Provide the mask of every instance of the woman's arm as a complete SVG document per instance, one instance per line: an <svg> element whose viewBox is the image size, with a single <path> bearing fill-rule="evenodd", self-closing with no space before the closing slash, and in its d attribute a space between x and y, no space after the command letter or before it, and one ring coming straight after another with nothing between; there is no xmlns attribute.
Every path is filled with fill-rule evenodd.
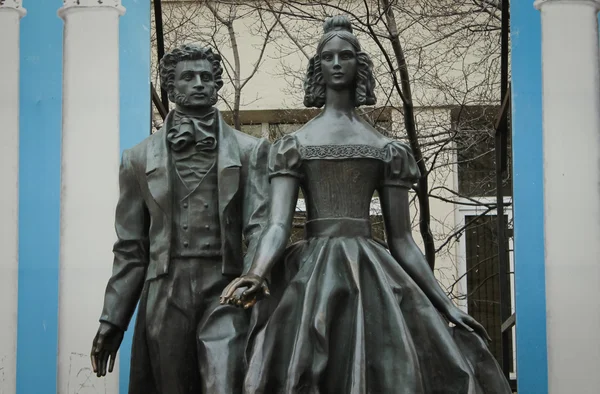
<svg viewBox="0 0 600 394"><path fill-rule="evenodd" d="M438 283L424 256L414 241L410 224L408 189L400 186L384 186L379 192L388 241L388 246L392 255L417 284L436 308L451 322L469 331L474 331L485 340L491 340L484 327L473 318L454 305L444 292Z"/></svg>
<svg viewBox="0 0 600 394"><path fill-rule="evenodd" d="M445 313L455 306L439 285L423 254L416 244L412 236L409 206L408 188L393 186L385 186L379 192L381 200L387 238L389 249L392 255L419 286L438 310Z"/></svg>
<svg viewBox="0 0 600 394"><path fill-rule="evenodd" d="M221 303L232 303L239 306L243 305L247 307L252 306L256 301L257 294L261 289L264 293L269 294L265 279L272 267L285 250L291 231L298 194L299 180L291 176L278 176L271 179L271 203L268 223L259 240L253 261L247 273L241 277L233 280L224 290L221 297ZM240 295L237 290L245 287L249 288Z"/></svg>

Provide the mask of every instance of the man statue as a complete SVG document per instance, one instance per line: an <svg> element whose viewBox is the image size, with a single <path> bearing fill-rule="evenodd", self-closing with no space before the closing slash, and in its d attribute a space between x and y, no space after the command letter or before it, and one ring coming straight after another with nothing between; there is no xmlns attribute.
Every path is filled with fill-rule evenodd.
<svg viewBox="0 0 600 394"><path fill-rule="evenodd" d="M113 370L116 354L137 304L140 300L133 341L129 394L229 394L241 392L245 341L249 319L247 311L218 303L222 290L251 263L256 244L267 216L268 183L266 165L269 143L233 129L225 123L215 106L218 90L223 86L221 58L209 48L185 45L165 55L160 62L160 79L176 108L168 115L162 128L136 146L124 152L120 169L120 195L116 211L116 230L118 239L114 247L113 273L107 285L99 331L94 339L91 355L93 369L99 377ZM243 258L243 239L248 251Z"/></svg>

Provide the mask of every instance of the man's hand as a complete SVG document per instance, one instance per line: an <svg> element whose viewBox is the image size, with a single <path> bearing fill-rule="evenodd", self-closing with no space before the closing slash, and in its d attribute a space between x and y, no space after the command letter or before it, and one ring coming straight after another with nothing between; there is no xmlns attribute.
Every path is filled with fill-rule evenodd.
<svg viewBox="0 0 600 394"><path fill-rule="evenodd" d="M116 358L117 352L123 339L124 333L121 329L109 323L102 322L94 339L91 354L91 361L94 373L96 373L98 377L106 376L107 372L107 364L108 366L108 371L110 374L113 370Z"/></svg>
<svg viewBox="0 0 600 394"><path fill-rule="evenodd" d="M230 304L247 309L253 306L260 298L271 295L265 279L257 275L250 274L234 279L223 291L220 299L221 304Z"/></svg>

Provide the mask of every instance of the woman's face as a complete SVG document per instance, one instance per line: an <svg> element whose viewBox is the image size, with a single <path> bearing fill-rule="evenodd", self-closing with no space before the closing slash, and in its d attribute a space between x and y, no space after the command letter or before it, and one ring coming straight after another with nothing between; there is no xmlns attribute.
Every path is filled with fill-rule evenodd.
<svg viewBox="0 0 600 394"><path fill-rule="evenodd" d="M320 54L321 64L321 68L325 84L329 88L338 90L350 88L354 83L357 71L357 62L356 53L353 46L347 41L335 36L325 44Z"/></svg>

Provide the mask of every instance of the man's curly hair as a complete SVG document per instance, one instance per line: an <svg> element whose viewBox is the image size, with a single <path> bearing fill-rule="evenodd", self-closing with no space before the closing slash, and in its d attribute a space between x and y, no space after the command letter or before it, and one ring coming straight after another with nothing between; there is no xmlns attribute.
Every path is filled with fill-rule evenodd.
<svg viewBox="0 0 600 394"><path fill-rule="evenodd" d="M159 64L159 70L161 85L168 93L169 100L176 102L175 81L175 70L178 63L182 61L191 60L208 60L212 65L213 76L216 86L216 91L220 90L223 85L223 81L222 77L223 69L221 65L221 56L217 53L213 53L212 49L208 47L202 47L190 44L185 44L165 54Z"/></svg>
<svg viewBox="0 0 600 394"><path fill-rule="evenodd" d="M305 92L304 103L305 107L313 107L320 108L326 103L326 87L321 68L321 63L320 54L325 44L335 37L338 37L350 43L356 51L357 66L357 74L355 82L355 106L368 105L374 105L377 101L374 93L375 85L375 79L373 73L373 64L369 56L364 52L361 49L358 39L353 33L351 24L347 17L343 16L334 16L326 20L323 27L324 33L318 45L316 55L310 59L304 83L304 88Z"/></svg>

